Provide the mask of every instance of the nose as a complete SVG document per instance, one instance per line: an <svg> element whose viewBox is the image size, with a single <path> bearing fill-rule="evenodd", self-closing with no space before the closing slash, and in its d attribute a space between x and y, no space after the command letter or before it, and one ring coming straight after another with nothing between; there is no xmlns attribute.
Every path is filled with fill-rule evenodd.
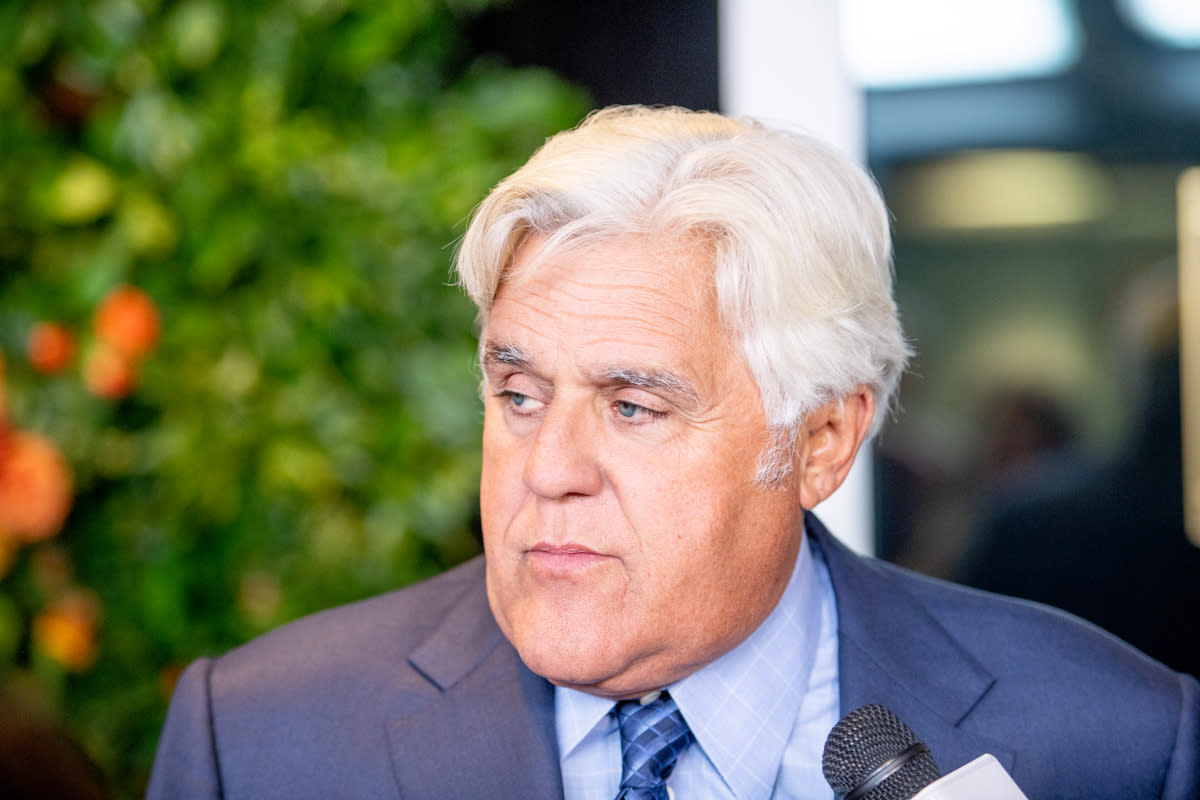
<svg viewBox="0 0 1200 800"><path fill-rule="evenodd" d="M590 496L599 493L603 485L603 472L597 460L598 445L595 421L585 402L572 402L560 397L553 400L543 416L527 453L523 473L524 484L536 495L550 499L558 499L574 496Z"/></svg>

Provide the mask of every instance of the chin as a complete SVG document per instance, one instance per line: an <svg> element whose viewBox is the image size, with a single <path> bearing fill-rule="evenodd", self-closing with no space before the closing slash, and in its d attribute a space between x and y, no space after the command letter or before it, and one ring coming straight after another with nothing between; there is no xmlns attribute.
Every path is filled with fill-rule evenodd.
<svg viewBox="0 0 1200 800"><path fill-rule="evenodd" d="M627 635L630 627L629 616L615 611L603 592L582 598L577 589L560 593L530 590L523 586L506 597L502 588L491 597L493 613L502 631L529 669L554 684L604 696L613 696L608 687L619 685L623 689L645 671L643 664L647 653L639 648L639 642ZM489 590L500 588L498 583L489 585ZM636 692L636 686L623 694Z"/></svg>
<svg viewBox="0 0 1200 800"><path fill-rule="evenodd" d="M530 670L555 685L615 700L638 696L663 687L685 676L686 670L681 674L667 673L635 657L627 650L616 650L612 638L600 637L583 642L565 640L551 632L542 632L523 641L519 638L513 642L523 661Z"/></svg>
<svg viewBox="0 0 1200 800"><path fill-rule="evenodd" d="M611 647L602 642L588 642L572 641L552 631L539 631L528 635L515 637L513 643L525 664L535 673L556 684L578 688L603 683L622 671L622 665L615 659Z"/></svg>

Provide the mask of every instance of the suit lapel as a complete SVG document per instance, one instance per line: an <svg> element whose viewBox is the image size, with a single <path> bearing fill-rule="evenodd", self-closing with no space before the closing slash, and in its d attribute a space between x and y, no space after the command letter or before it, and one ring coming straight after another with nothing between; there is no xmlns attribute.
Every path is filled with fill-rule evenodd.
<svg viewBox="0 0 1200 800"><path fill-rule="evenodd" d="M880 703L893 711L929 746L942 772L949 772L988 751L1010 770L1014 754L979 731L972 730L971 712L996 680L927 609L923 601L910 590L912 578L881 562L861 558L839 543L811 513L806 519L806 532L825 557L835 591L839 630L839 679L842 714L869 703Z"/></svg>
<svg viewBox="0 0 1200 800"><path fill-rule="evenodd" d="M554 715L553 686L528 670L497 627L487 602L482 569L476 580L428 638L412 652L408 662L429 683L417 692L408 693L407 704L387 726L397 784L403 798L448 797L527 797L550 798L562 796Z"/></svg>

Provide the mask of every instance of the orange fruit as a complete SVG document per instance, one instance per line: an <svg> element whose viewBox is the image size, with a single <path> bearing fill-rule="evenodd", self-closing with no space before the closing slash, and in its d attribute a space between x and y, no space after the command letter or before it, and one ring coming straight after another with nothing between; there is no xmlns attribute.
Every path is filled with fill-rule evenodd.
<svg viewBox="0 0 1200 800"><path fill-rule="evenodd" d="M89 391L96 396L112 400L120 399L131 393L137 382L137 369L132 357L108 345L102 344L91 350L84 362L84 382Z"/></svg>
<svg viewBox="0 0 1200 800"><path fill-rule="evenodd" d="M98 654L97 627L99 616L98 603L87 591L72 591L36 616L33 621L33 638L38 647L51 658L73 672L84 672L93 665Z"/></svg>
<svg viewBox="0 0 1200 800"><path fill-rule="evenodd" d="M131 357L143 356L155 346L160 334L160 317L156 306L151 298L137 287L121 286L109 293L97 308L94 318L94 327L97 337L116 351Z"/></svg>
<svg viewBox="0 0 1200 800"><path fill-rule="evenodd" d="M66 518L72 502L72 476L68 465L56 446L49 440L37 434L12 429L0 432L0 534L28 542L44 539L57 533Z"/></svg>
<svg viewBox="0 0 1200 800"><path fill-rule="evenodd" d="M71 332L62 324L54 322L39 322L31 329L27 342L27 355L30 363L36 370L47 374L59 372L69 365L75 351L75 339Z"/></svg>

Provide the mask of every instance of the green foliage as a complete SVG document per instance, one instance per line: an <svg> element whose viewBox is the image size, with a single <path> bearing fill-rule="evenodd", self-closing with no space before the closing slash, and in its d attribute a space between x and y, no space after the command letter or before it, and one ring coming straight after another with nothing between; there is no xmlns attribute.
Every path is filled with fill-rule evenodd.
<svg viewBox="0 0 1200 800"><path fill-rule="evenodd" d="M50 709L127 794L139 795L159 731L172 672L197 655L219 652L300 614L412 582L478 552L475 534L479 424L471 306L449 282L453 243L474 203L553 132L579 120L585 98L551 75L472 59L462 50L462 22L482 0L10 0L0 5L0 339L9 423L53 439L74 469L75 493L71 515L56 538L21 548L0 579L0 664L10 688ZM137 286L155 300L163 324L159 346L142 361L135 390L119 401L96 397L85 388L81 367L96 346L91 314L105 295L121 283ZM33 618L81 586L97 603L95 664L69 671L41 651ZM39 320L61 320L80 338L70 370L51 376L33 370L24 355L29 330Z"/></svg>

